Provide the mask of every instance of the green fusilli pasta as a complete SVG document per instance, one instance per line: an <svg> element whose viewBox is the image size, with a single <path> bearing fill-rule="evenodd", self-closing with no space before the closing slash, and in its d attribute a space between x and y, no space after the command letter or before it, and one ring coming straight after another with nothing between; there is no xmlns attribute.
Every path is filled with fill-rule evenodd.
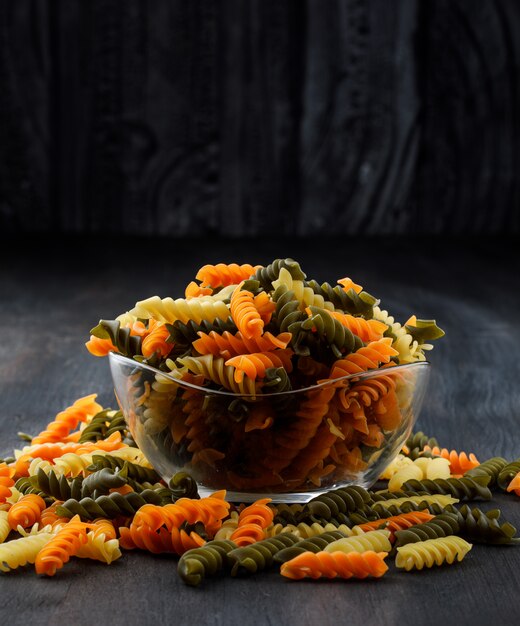
<svg viewBox="0 0 520 626"><path fill-rule="evenodd" d="M507 459L497 456L488 459L477 466L465 472L464 476L473 478L479 476L489 476L490 479L487 487L492 488L496 485L499 474L507 464Z"/></svg>
<svg viewBox="0 0 520 626"><path fill-rule="evenodd" d="M430 480L426 479L422 480L412 480L408 481L402 486L402 490L414 495L417 491L425 491L432 494L444 494L451 495L461 501L482 500L491 500L492 496L491 492L487 486L489 480L489 476L478 476L474 478L465 477L459 478L438 479Z"/></svg>
<svg viewBox="0 0 520 626"><path fill-rule="evenodd" d="M373 501L367 489L354 485L347 487L329 491L310 500L305 506L299 517L299 521L305 521L311 516L315 516L328 521L333 518L338 518L338 514L346 514L360 510L366 510L373 502Z"/></svg>
<svg viewBox="0 0 520 626"><path fill-rule="evenodd" d="M261 287L266 291L271 291L273 288L273 282L279 278L281 269L286 269L294 280L302 281L306 279L306 275L302 270L299 263L292 259L289 258L285 259L277 259L265 267L260 268L255 272L251 278L259 282Z"/></svg>
<svg viewBox="0 0 520 626"><path fill-rule="evenodd" d="M81 485L81 497L91 497L95 498L108 493L110 489L116 489L129 483L124 471L119 471L108 468L103 468L91 474L84 479ZM137 486L134 482L131 486L134 488ZM74 495L68 498L77 499Z"/></svg>
<svg viewBox="0 0 520 626"><path fill-rule="evenodd" d="M444 513L438 515L430 521L415 525L409 528L402 530L395 531L396 546L401 546L406 544L459 534L460 529L460 525L455 515L448 513Z"/></svg>
<svg viewBox="0 0 520 626"><path fill-rule="evenodd" d="M197 586L208 576L213 575L223 570L227 565L229 552L237 547L235 543L229 540L214 540L207 542L203 547L190 549L180 557L177 568L177 571L182 581L191 586Z"/></svg>
<svg viewBox="0 0 520 626"><path fill-rule="evenodd" d="M68 480L64 475L57 475L54 471L50 470L46 473L41 467L35 476L30 479L35 488L58 500L75 499L82 497L82 489L83 477L78 477Z"/></svg>
<svg viewBox="0 0 520 626"><path fill-rule="evenodd" d="M162 479L154 469L147 467L107 454L102 456L97 454L93 454L89 465L84 469L90 473L95 472L104 468L109 468L117 471L118 470L124 471L127 477L140 483L156 483Z"/></svg>
<svg viewBox="0 0 520 626"><path fill-rule="evenodd" d="M507 522L500 523L501 510L495 509L485 512L478 508L471 508L467 505L463 505L459 510L452 506L447 508L448 512L456 517L460 528L460 535L473 542L498 545L511 544L520 544L520 538L516 537L516 528L511 523Z"/></svg>
<svg viewBox="0 0 520 626"><path fill-rule="evenodd" d="M354 289L350 289L346 292L341 285L333 286L326 282L320 284L314 280L306 281L306 286L311 288L315 293L323 297L325 301L332 302L336 308L355 316L362 316L366 319L373 319L374 307L378 302L376 298L363 290L358 294Z"/></svg>
<svg viewBox="0 0 520 626"><path fill-rule="evenodd" d="M120 320L100 320L98 325L90 330L90 334L101 339L109 339L116 348L120 354L129 357L133 357L136 355L141 355L141 337L137 336L131 335L131 329L127 327L122 327Z"/></svg>
<svg viewBox="0 0 520 626"><path fill-rule="evenodd" d="M331 531L312 537L301 540L298 541L289 547L285 548L274 555L273 560L276 564L280 564L290 560L295 557L305 552L311 552L316 553L324 550L327 545L339 539L344 539L345 535L340 531L336 530L337 531ZM278 537L284 536L283 534Z"/></svg>
<svg viewBox="0 0 520 626"><path fill-rule="evenodd" d="M300 539L297 535L290 533L283 533L276 536L258 541L250 545L234 549L229 552L227 556L231 569L232 576L237 576L248 575L263 571L271 567L277 554L281 551L287 549L297 543Z"/></svg>
<svg viewBox="0 0 520 626"><path fill-rule="evenodd" d="M124 416L120 410L116 411L111 409L106 409L93 416L89 424L83 430L79 438L79 443L84 443L89 441L94 442L108 437L115 432L120 432L123 438L127 435L128 431Z"/></svg>
<svg viewBox="0 0 520 626"><path fill-rule="evenodd" d="M508 485L515 476L517 474L520 472L520 457L504 466L500 471L497 478L497 484L502 490L506 490Z"/></svg>
<svg viewBox="0 0 520 626"><path fill-rule="evenodd" d="M139 494L134 492L123 495L116 492L109 495L102 495L95 499L86 497L79 500L70 499L66 501L61 505L57 507L57 513L62 516L71 518L75 515L79 515L82 520L91 521L99 517L104 517L112 519L121 515L125 516L133 516L139 508L145 504L163 505L164 504L160 496L155 491L147 489Z"/></svg>

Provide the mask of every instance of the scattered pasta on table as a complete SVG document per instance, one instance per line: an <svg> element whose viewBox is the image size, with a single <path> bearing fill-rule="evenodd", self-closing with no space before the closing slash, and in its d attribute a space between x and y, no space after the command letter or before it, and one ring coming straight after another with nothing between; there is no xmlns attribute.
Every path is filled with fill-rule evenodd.
<svg viewBox="0 0 520 626"><path fill-rule="evenodd" d="M101 357L113 352L150 367L151 380L143 380L137 372L131 381L140 426L153 440L170 449L184 469L165 480L134 441L132 426L120 410L100 405L95 393L76 399L8 458L0 459L0 571L6 573L31 564L36 574L54 577L72 559L89 558L111 566L131 550L170 555L181 581L195 587L212 577L261 575L264 571L279 571L283 579L363 579L405 575L408 570L459 565L475 542L491 546L520 544L515 526L496 509L480 510L478 501L490 502L497 491L513 498L520 496L520 459L491 458L441 447L435 438L409 430L371 489L353 483L331 488L366 466L371 455L379 454L401 423L400 379L391 373L396 366L425 361L431 342L444 334L434 321L411 318L402 325L379 306L380 302L349 278L340 278L335 286L309 279L293 259L277 259L267 266L230 264L205 265L187 286L184 298L150 296L113 320L100 320L86 345L91 354ZM276 493L289 483L294 490L313 488L318 493L306 503L276 503ZM199 389L238 394L222 413L210 406ZM225 468L222 487L201 498L196 486L217 469ZM228 497L228 488L273 493L248 504ZM374 371L380 375L334 387L334 381ZM310 388L299 400L283 392ZM239 400L244 393L252 397L250 405Z"/></svg>

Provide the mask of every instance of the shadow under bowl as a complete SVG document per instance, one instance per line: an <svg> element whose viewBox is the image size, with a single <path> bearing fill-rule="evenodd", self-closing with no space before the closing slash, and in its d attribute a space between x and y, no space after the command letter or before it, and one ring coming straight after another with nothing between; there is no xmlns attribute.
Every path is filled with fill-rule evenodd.
<svg viewBox="0 0 520 626"><path fill-rule="evenodd" d="M225 488L229 502L251 502L262 497L269 497L276 502L305 502L325 491L354 484L370 488L401 449L416 421L423 402L431 366L425 361L374 370L287 392L244 395L194 385L147 365L115 353L110 353L109 359L116 397L135 442L159 474L167 481L178 471L188 472L197 483L201 497Z"/></svg>

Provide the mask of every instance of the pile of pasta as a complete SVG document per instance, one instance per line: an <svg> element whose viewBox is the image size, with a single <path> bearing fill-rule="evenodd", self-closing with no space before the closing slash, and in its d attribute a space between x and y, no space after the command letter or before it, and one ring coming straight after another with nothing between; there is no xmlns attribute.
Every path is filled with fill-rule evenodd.
<svg viewBox="0 0 520 626"><path fill-rule="evenodd" d="M348 277L340 278L335 286L307 278L298 261L278 258L265 267L233 264L203 265L180 299L153 297L137 302L135 307L112 320L100 320L86 345L91 354L102 357L114 352L171 376L150 375L150 370L129 370L131 411L144 436L152 438L154 446L176 467L183 467L204 485L241 491L274 492L325 488L357 477L396 440L402 436L407 426L402 407L409 408L414 380L392 370L394 366L423 362L434 341L444 334L434 320L421 320L413 316L403 325L379 306L379 301ZM345 377L381 371L378 377L345 382ZM171 385L171 378L191 384L187 387Z"/></svg>
<svg viewBox="0 0 520 626"><path fill-rule="evenodd" d="M498 456L479 462L475 455L441 448L436 440L420 432L410 435L401 452L381 477L381 489L368 490L355 485L324 492L305 504L275 504L268 498L261 498L249 505L228 501L223 490L201 498L192 477L184 473L174 475L168 483L160 478L133 442L120 411L102 407L94 394L80 398L57 415L37 436L23 435L28 444L14 451L13 457L0 460L0 571L7 573L23 566L33 566L38 575L53 576L72 559L89 558L111 565L128 549L169 554L177 561L177 573L186 584L196 586L211 576L246 576L278 568L283 577L296 580L304 578L380 578L392 567L401 572L461 562L475 542L492 545L519 545L515 527L496 509L485 511L472 504L476 501L490 501L498 489L520 497L520 458L510 461Z"/></svg>

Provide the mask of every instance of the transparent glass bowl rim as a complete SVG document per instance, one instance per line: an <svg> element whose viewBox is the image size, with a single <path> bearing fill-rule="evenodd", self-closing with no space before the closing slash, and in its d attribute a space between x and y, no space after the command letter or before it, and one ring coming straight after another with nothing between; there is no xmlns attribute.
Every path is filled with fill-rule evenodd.
<svg viewBox="0 0 520 626"><path fill-rule="evenodd" d="M396 373L415 369L428 371L431 365L429 361L420 361L371 370L364 372L349 374L339 378L331 379L306 387L279 392L269 393L262 392L257 394L238 393L208 388L184 381L154 367L131 358L114 352L109 352L109 359L111 363L120 364L137 369L142 368L172 381L181 387L189 388L207 394L212 394L224 397L256 400L260 397L263 399L276 398L308 392L332 386L337 387L345 387L347 383L374 378L387 374Z"/></svg>

